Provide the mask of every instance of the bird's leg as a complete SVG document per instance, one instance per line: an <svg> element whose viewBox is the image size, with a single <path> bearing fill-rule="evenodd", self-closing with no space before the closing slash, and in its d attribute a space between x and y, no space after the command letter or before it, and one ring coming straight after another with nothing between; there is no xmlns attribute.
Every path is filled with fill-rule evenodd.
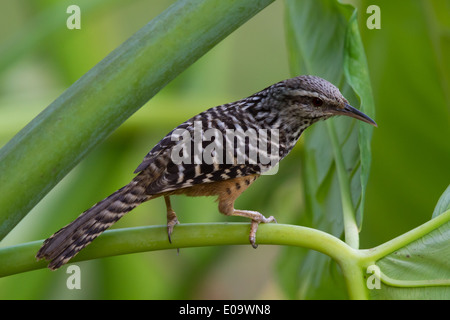
<svg viewBox="0 0 450 320"><path fill-rule="evenodd" d="M172 243L171 239L171 235L173 231L174 226L177 224L179 224L179 222L176 215L171 206L170 200L170 196L165 195L164 197L167 209L167 225L168 239L170 243Z"/></svg>
<svg viewBox="0 0 450 320"><path fill-rule="evenodd" d="M277 222L275 218L271 215L268 219L260 213L255 211L243 210L236 210L234 209L233 213L230 215L236 216L240 216L248 218L252 220L251 225L249 237L250 242L252 246L255 250L258 246L255 241L256 239L256 232L260 223L264 223Z"/></svg>
<svg viewBox="0 0 450 320"><path fill-rule="evenodd" d="M260 213L255 211L243 210L238 210L234 209L234 203L238 196L243 192L257 179L258 175L254 175L252 176L246 176L222 182L218 186L218 193L219 211L224 214L230 216L239 216L248 218L252 220L249 237L250 242L253 248L257 248L256 239L256 232L260 223L265 223L276 222L275 218L271 215L268 219Z"/></svg>

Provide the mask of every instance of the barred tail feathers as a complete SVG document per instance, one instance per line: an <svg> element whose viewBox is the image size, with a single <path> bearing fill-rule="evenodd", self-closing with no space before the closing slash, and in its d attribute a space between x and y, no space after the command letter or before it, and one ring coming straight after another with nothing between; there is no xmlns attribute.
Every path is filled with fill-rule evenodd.
<svg viewBox="0 0 450 320"><path fill-rule="evenodd" d="M44 258L51 261L48 266L50 269L54 270L65 264L81 250L89 244L104 231L117 221L124 215L143 202L148 201L151 197L145 193L145 188L135 179L125 186L109 196L81 214L78 218L58 231L45 241L36 255L37 260Z"/></svg>

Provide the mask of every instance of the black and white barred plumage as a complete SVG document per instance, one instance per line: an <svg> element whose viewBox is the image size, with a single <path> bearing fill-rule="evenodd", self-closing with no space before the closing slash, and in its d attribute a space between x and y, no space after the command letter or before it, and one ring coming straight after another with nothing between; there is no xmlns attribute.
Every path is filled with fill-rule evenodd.
<svg viewBox="0 0 450 320"><path fill-rule="evenodd" d="M244 178L243 183L244 189L260 175L276 164L290 152L304 130L315 122L337 115L347 115L369 123L374 124L373 120L349 106L347 101L335 86L320 78L313 76L301 76L279 82L245 99L211 108L182 123L162 139L145 157L135 171L138 175L128 184L83 213L74 221L46 240L37 254L38 259L44 258L50 260L49 268L56 269L67 262L100 234L124 215L141 203L160 196L168 197L173 194L202 195L219 195L219 210L226 214L234 214L229 207L233 205L235 199L241 191L233 195L228 185L223 195L216 183L233 180L240 187L238 178ZM176 163L173 152L181 143L181 133L190 136L191 153L180 163ZM193 150L205 151L212 141L225 149L221 157L213 158L218 154L215 148L212 162L200 161ZM266 131L268 137L262 137L256 144L241 138L241 149L237 148L239 137L230 138L225 134L231 130L240 134L254 130L257 134ZM200 125L202 130L214 129L216 134L222 136L207 140L195 141L195 125ZM251 159L250 152L260 147L265 145L265 153L271 161L262 163L261 158ZM235 214L247 216L255 221L255 213L248 214L243 211ZM226 145L235 145L230 151L226 149ZM212 192L207 189L209 185L214 187ZM270 220L261 218L257 223ZM227 203L227 193L232 199ZM206 188L194 189L200 185ZM276 133L276 139L270 138ZM245 177L253 177L251 181ZM275 150L275 155L269 152ZM229 158L226 162L227 151Z"/></svg>

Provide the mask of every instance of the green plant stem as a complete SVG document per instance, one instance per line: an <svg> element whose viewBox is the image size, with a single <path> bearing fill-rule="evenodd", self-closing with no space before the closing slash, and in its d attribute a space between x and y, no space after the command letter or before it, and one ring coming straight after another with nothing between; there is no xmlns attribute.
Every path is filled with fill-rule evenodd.
<svg viewBox="0 0 450 320"><path fill-rule="evenodd" d="M366 284L364 280L364 269L361 265L359 259L359 253L357 249L352 252L352 256L347 257L346 259L339 262L338 263L342 270L350 299L357 300L368 300L368 292Z"/></svg>
<svg viewBox="0 0 450 320"><path fill-rule="evenodd" d="M339 141L338 140L333 119L329 119L327 122L327 126L330 138L332 142L335 163L339 182L341 197L343 215L345 238L345 242L351 247L355 249L359 249L359 232L356 221L354 208L351 197L349 176L346 171Z"/></svg>
<svg viewBox="0 0 450 320"><path fill-rule="evenodd" d="M380 271L380 281L387 285L395 287L409 288L414 287L419 287L442 286L450 286L450 279L442 279L420 280L407 280L395 279L387 276L387 275Z"/></svg>
<svg viewBox="0 0 450 320"><path fill-rule="evenodd" d="M258 12L270 4L274 0L257 0L253 1L241 0L179 0L122 44L76 82L34 119L0 150L0 240L93 148L102 141L162 88L220 41Z"/></svg>
<svg viewBox="0 0 450 320"><path fill-rule="evenodd" d="M376 261L389 254L424 236L433 230L434 230L445 224L450 222L450 210L447 211L419 226L391 240L371 249L360 250L361 254L364 256L365 264L366 265L374 264Z"/></svg>
<svg viewBox="0 0 450 320"><path fill-rule="evenodd" d="M202 246L229 245L247 245L252 250L249 244L248 235L250 224L246 223L233 223L229 224L216 223L212 224L189 224L177 225L172 236L172 244L168 243L166 226L153 226L110 230L105 232L89 246L72 259L71 262L81 261L104 257L140 252ZM367 295L364 285L362 270L358 262L359 255L358 250L354 250L341 240L327 233L314 229L300 226L277 224L261 224L258 229L257 244L288 245L309 248L323 253L335 259L342 269L352 299L366 299ZM47 267L48 261L36 261L35 255L42 244L42 240L0 249L0 277L43 268Z"/></svg>
<svg viewBox="0 0 450 320"><path fill-rule="evenodd" d="M286 245L303 247L321 252L331 257L340 265L346 282L350 298L355 299L367 299L368 295L366 285L364 281L364 270L378 260L400 248L422 237L450 221L450 209L437 217L410 231L386 243L372 249L358 250L351 248L348 244L329 234L315 229L300 226L277 224L260 224L256 238L258 244ZM187 224L177 225L172 236L172 245L167 241L167 226L154 226L109 230L104 233L70 262L74 262L104 257L140 252L202 246L229 245L247 245L251 251L248 240L249 223L212 223L210 224ZM0 277L47 267L48 262L43 261L36 262L35 255L42 244L42 240L32 242L0 249ZM387 277L382 281L390 285L403 286L448 285L448 280L424 281L411 281L403 280L399 281Z"/></svg>
<svg viewBox="0 0 450 320"><path fill-rule="evenodd" d="M153 226L110 230L105 232L89 246L77 255L71 262L138 252L204 246L227 245L249 245L249 250L253 250L249 244L248 237L250 223L213 223L211 224L187 224L177 225L172 236L172 244L168 243L166 226ZM327 254L340 263L354 259L356 252L339 239L327 233L315 229L298 226L278 224L261 224L258 229L257 244L289 245L309 248ZM0 249L0 276L6 276L18 273L46 267L49 262L43 261L36 262L35 255L42 244L41 240Z"/></svg>

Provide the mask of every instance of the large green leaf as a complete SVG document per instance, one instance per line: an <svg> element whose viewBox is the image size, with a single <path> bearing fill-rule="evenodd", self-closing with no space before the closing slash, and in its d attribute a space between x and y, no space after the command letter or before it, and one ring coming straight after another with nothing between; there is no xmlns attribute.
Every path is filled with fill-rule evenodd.
<svg viewBox="0 0 450 320"><path fill-rule="evenodd" d="M342 236L345 228L346 241L353 247L358 248L358 226L355 220L362 222L364 197L370 166L370 141L372 128L354 120L341 117L316 124L305 132L302 162L306 211L309 216L307 220L303 218L296 222L328 232L338 237ZM287 0L286 23L290 59L293 74L313 74L326 79L338 86L351 104L373 117L374 108L365 56L356 21L356 10L350 6L343 5L334 0L308 1L293 1ZM328 257L323 257L318 253L288 248L280 265L291 266L289 270L281 266L281 274L297 274L295 284L301 287L300 296L307 298L346 298L345 291L337 289L344 286L336 266ZM283 262L295 254L302 256L295 265ZM291 295L298 296L294 288L288 289L292 280L285 280L286 288Z"/></svg>
<svg viewBox="0 0 450 320"><path fill-rule="evenodd" d="M377 261L376 264L381 270L381 288L370 290L371 298L378 299L450 299L450 248L449 244L450 236L450 220L440 227ZM450 209L450 185L441 197L433 213L433 219Z"/></svg>

